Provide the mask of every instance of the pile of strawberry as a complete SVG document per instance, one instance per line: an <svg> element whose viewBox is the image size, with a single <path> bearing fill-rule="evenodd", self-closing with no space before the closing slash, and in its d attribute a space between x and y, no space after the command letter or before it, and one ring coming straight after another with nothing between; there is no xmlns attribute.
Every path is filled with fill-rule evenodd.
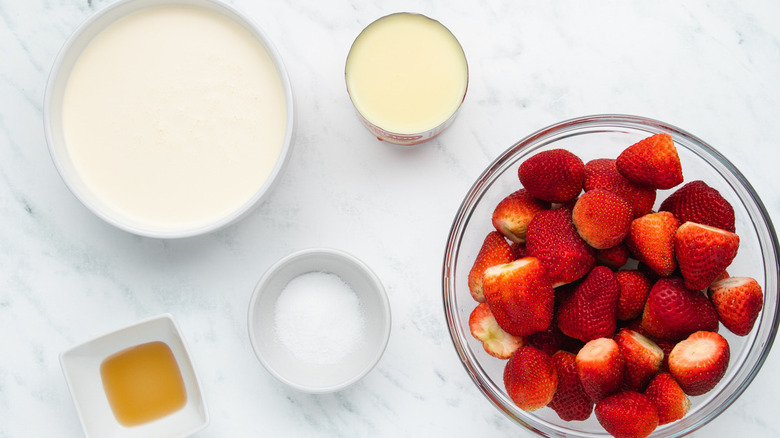
<svg viewBox="0 0 780 438"><path fill-rule="evenodd" d="M708 393L724 377L731 355L727 340L717 333L721 324L739 337L749 334L763 306L763 295L760 285L750 277L730 277L726 270L737 254L739 243L732 206L717 191L700 180L682 185L660 204L659 212L653 212L657 190L671 189L683 183L682 166L672 138L664 133L651 136L625 149L616 159L597 159L586 163L569 151L558 149L538 153L521 164L518 173L522 188L503 199L496 207L491 220L496 230L487 235L467 279L472 296L479 303L469 317L470 333L483 343L486 353L505 360L504 382L507 393L518 407L529 412L549 405L564 421L583 421L593 413L607 432L616 437L647 437L657 426L684 418L691 404L689 397Z"/></svg>

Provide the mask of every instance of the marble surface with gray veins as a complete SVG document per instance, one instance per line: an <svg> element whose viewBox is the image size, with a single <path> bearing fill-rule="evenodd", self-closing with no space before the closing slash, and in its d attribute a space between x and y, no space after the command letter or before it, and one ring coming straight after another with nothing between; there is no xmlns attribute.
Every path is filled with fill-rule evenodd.
<svg viewBox="0 0 780 438"><path fill-rule="evenodd" d="M112 1L64 0L0 0L0 371L0 438L84 436L58 361L59 353L90 338L154 315L171 312L189 343L208 400L211 422L199 437L293 436L300 437L366 436L381 437L505 437L532 436L493 407L470 380L453 348L442 309L441 277L444 246L453 217L464 195L481 171L509 146L534 131L568 118L601 113L633 114L658 119L692 132L712 145L737 166L755 188L773 218L779 221L780 105L780 3L773 0L660 2L405 1L229 1L265 29L286 62L296 98L298 130L289 164L274 190L242 222L205 236L168 241L134 236L107 224L84 207L67 189L51 161L43 131L43 100L49 71L60 48L80 23ZM351 252L371 266L386 286L393 312L392 336L380 364L358 384L336 394L308 395L285 387L264 370L251 350L246 327L247 306L254 285L270 264L293 251L319 245ZM343 75L346 55L355 36L374 19L395 11L417 11L436 18L449 27L463 45L470 67L469 93L454 124L437 139L412 149L377 142L359 123L346 93ZM774 349L752 384L728 409L692 437L780 436L776 399L780 391L780 350Z"/></svg>

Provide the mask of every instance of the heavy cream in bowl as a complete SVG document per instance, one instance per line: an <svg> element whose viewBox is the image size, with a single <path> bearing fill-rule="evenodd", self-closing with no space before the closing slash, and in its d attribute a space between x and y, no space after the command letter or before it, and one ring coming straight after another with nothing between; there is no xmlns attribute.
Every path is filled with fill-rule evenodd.
<svg viewBox="0 0 780 438"><path fill-rule="evenodd" d="M239 219L267 192L290 151L294 121L291 88L280 57L262 32L229 6L209 0L179 2L134 0L117 2L85 23L66 45L55 64L46 97L46 128L50 151L65 182L82 202L108 222L136 234L158 237L182 237L209 232Z"/></svg>

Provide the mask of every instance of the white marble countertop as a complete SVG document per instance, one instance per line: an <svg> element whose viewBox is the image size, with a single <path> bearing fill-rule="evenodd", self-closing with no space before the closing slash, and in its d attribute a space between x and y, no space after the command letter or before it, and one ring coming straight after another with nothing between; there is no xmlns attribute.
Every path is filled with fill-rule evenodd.
<svg viewBox="0 0 780 438"><path fill-rule="evenodd" d="M255 20L274 41L289 70L297 102L298 130L291 162L273 191L247 218L225 230L201 237L167 241L136 237L104 223L79 203L63 184L50 159L43 134L42 105L48 72L59 49L80 22L110 1L68 0L0 0L0 373L0 437L75 437L83 434L58 362L59 352L98 335L160 313L173 313L190 345L209 403L211 423L198 437L291 436L531 436L496 410L476 389L458 359L447 330L442 305L440 276L446 236L462 197L485 166L509 146L531 132L564 119L598 113L625 113L655 118L686 129L718 148L750 180L774 219L780 221L780 197L777 193L780 132L780 4L774 0L666 2L488 2L481 6L465 1L231 1ZM393 311L392 336L381 362L362 382L334 395L309 395L284 387L263 369L252 353L246 329L246 311L254 284L273 262L293 251L314 246L336 247L360 257L375 270L386 286ZM471 79L467 98L455 123L435 141L408 150L375 141L360 124L345 93L343 63L352 40L363 27L380 16L400 10L423 12L445 23L461 41L469 60ZM727 411L693 436L780 436L776 397L780 390L780 349L775 347L755 381Z"/></svg>

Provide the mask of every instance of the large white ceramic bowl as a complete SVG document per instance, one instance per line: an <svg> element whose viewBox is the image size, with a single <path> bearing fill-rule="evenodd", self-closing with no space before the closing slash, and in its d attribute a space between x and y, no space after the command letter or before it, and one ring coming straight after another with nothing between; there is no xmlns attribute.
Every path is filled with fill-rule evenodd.
<svg viewBox="0 0 780 438"><path fill-rule="evenodd" d="M285 166L291 153L295 124L295 112L291 84L282 59L269 38L252 20L235 8L218 0L120 0L99 11L82 23L63 46L53 65L46 90L44 104L44 129L50 153L57 169L68 188L92 212L114 226L135 234L158 238L179 238L203 234L222 228L244 217L271 189ZM84 180L71 159L63 130L63 103L66 87L73 68L83 51L100 32L117 21L133 13L148 8L166 5L182 5L205 8L231 20L254 36L273 61L284 92L286 103L285 113L286 125L281 151L269 176L250 198L232 210L203 221L185 222L181 225L160 224L130 215L101 198Z"/></svg>

